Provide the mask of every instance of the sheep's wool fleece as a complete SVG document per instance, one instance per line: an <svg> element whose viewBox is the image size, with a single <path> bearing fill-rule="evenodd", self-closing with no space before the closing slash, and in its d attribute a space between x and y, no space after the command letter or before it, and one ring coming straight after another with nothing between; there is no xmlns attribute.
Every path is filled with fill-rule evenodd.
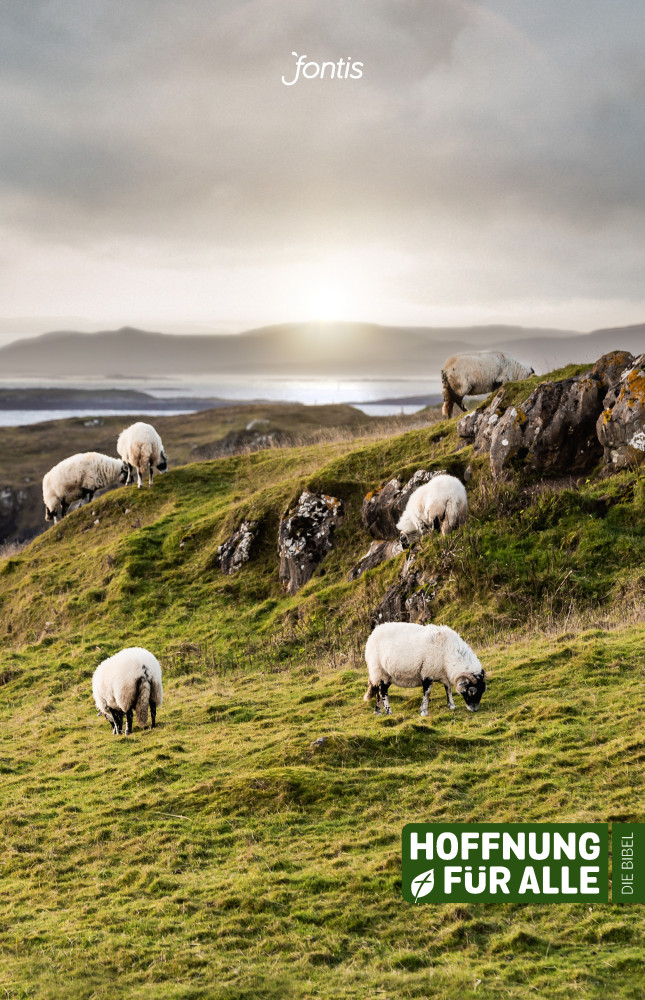
<svg viewBox="0 0 645 1000"><path fill-rule="evenodd" d="M146 674L150 682L150 692L157 706L161 706L163 696L161 668L155 656L141 647L131 647L123 650L102 662L94 672L92 683L94 699L98 710L104 712L105 708L119 708L124 712L134 707L134 701L137 694L137 681Z"/></svg>

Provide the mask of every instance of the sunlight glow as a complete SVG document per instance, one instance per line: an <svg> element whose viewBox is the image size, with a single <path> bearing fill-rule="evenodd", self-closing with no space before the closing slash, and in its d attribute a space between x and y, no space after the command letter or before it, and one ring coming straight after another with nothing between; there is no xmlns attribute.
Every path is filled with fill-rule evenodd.
<svg viewBox="0 0 645 1000"><path fill-rule="evenodd" d="M316 289L309 297L309 311L313 320L322 321L344 320L349 305L348 298L338 286L327 285Z"/></svg>

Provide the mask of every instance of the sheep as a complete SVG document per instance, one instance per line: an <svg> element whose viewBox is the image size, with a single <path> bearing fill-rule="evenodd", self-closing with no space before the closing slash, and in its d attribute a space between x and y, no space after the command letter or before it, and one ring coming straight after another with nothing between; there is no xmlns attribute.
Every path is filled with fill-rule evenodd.
<svg viewBox="0 0 645 1000"><path fill-rule="evenodd" d="M440 681L445 687L448 708L454 711L455 705L452 696L452 685L463 696L468 710L477 711L486 686L484 669L473 651L457 633L447 626L427 625L399 622L388 622L376 627L367 641L365 652L369 681L364 701L368 702L376 694L375 714L380 714L382 708L389 716L391 709L388 698L388 690L391 683L404 687L423 686L423 696L420 712L422 716L427 716L429 695L433 681Z"/></svg>
<svg viewBox="0 0 645 1000"><path fill-rule="evenodd" d="M443 399L442 416L451 418L454 402L465 412L466 408L463 404L463 398L468 395L487 394L497 389L505 382L525 379L534 373L534 369L522 363L505 353L498 352L477 352L454 355L445 361L441 373Z"/></svg>
<svg viewBox="0 0 645 1000"><path fill-rule="evenodd" d="M126 463L96 452L78 453L65 459L51 469L43 478L43 498L45 506L45 520L57 522L58 518L62 519L73 502L79 500L89 503L96 491L126 480L128 472Z"/></svg>
<svg viewBox="0 0 645 1000"><path fill-rule="evenodd" d="M397 528L401 534L400 541L403 548L407 548L428 530L440 530L444 535L465 522L468 508L466 491L462 483L453 476L445 474L435 475L428 483L421 486L411 494L401 517L397 524Z"/></svg>
<svg viewBox="0 0 645 1000"><path fill-rule="evenodd" d="M146 467L148 471L150 488L153 484L154 467L163 472L167 470L167 458L164 451L161 438L153 426L144 422L137 422L122 431L118 439L117 446L118 453L128 466L128 476L126 485L130 485L134 480L134 475L135 468L137 473L137 487L141 488L143 481L142 477Z"/></svg>
<svg viewBox="0 0 645 1000"><path fill-rule="evenodd" d="M163 695L161 668L156 656L139 646L124 649L102 662L95 670L92 680L92 688L94 699L99 715L103 715L112 726L114 735L121 735L124 715L126 719L125 736L130 735L132 731L133 713L136 709L138 723L142 727L146 725L149 706L151 717L151 728L156 726L156 709L162 705Z"/></svg>

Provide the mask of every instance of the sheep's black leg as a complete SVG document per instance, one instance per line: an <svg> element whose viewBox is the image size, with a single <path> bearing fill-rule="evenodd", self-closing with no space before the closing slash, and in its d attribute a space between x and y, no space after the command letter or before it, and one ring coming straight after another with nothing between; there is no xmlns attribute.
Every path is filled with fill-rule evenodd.
<svg viewBox="0 0 645 1000"><path fill-rule="evenodd" d="M129 485L133 483L134 477L133 475L134 471L134 467L130 463L126 463L128 471L127 477L125 485Z"/></svg>
<svg viewBox="0 0 645 1000"><path fill-rule="evenodd" d="M433 681L427 678L422 680L423 692L423 697L420 712L421 716L428 716L428 705L429 697Z"/></svg>
<svg viewBox="0 0 645 1000"><path fill-rule="evenodd" d="M456 708L455 704L453 700L451 688L449 684L444 683L447 699L447 705L449 709L453 710Z"/></svg>
<svg viewBox="0 0 645 1000"><path fill-rule="evenodd" d="M133 710L131 707L126 713L126 729L125 733L127 737L127 735L131 735L132 731L133 721Z"/></svg>
<svg viewBox="0 0 645 1000"><path fill-rule="evenodd" d="M382 681L380 683L380 694L385 714L387 715L392 714L391 708L389 702L388 695L388 691L390 684Z"/></svg>
<svg viewBox="0 0 645 1000"><path fill-rule="evenodd" d="M64 518L64 517L66 513L69 508L69 503L63 498L60 505L61 509L61 519Z"/></svg>
<svg viewBox="0 0 645 1000"><path fill-rule="evenodd" d="M151 728L155 728L156 724L156 703L151 699L149 703L150 710L151 716Z"/></svg>
<svg viewBox="0 0 645 1000"><path fill-rule="evenodd" d="M114 735L119 735L122 733L123 723L123 718L124 714L123 711L117 708L111 708L110 711L112 716L113 724L113 729Z"/></svg>

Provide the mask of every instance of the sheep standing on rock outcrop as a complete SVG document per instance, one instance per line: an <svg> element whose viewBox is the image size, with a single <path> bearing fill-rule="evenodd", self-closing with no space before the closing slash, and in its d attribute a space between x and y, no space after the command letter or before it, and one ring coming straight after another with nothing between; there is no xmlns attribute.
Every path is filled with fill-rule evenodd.
<svg viewBox="0 0 645 1000"><path fill-rule="evenodd" d="M45 520L56 522L59 517L63 518L72 503L78 500L89 502L96 491L126 480L128 472L126 462L95 452L78 453L65 459L51 469L43 478L43 497L46 511Z"/></svg>
<svg viewBox="0 0 645 1000"><path fill-rule="evenodd" d="M392 683L402 687L423 687L421 715L428 716L428 700L433 680L443 683L446 693L448 707L452 710L456 708L452 696L452 687L463 696L468 710L477 711L486 686L484 669L473 651L461 637L449 627L398 622L388 622L376 627L367 641L365 652L369 681L364 700L369 701L375 694L377 699L375 713L392 714L388 698L388 689Z"/></svg>
<svg viewBox="0 0 645 1000"><path fill-rule="evenodd" d="M442 415L451 418L454 402L464 412L463 400L465 396L487 394L497 389L506 382L524 380L534 373L534 369L527 366L504 352L477 352L460 354L447 358L441 372L443 399Z"/></svg>
<svg viewBox="0 0 645 1000"><path fill-rule="evenodd" d="M133 712L136 711L138 723L142 727L146 725L149 707L152 729L156 724L156 710L162 703L163 696L161 667L154 655L140 647L125 648L101 663L95 671L92 680L93 695L99 714L104 715L112 727L115 735L122 733L124 714L126 719L126 736L132 733Z"/></svg>
<svg viewBox="0 0 645 1000"><path fill-rule="evenodd" d="M444 535L464 523L467 517L468 505L465 487L456 477L441 473L413 492L397 525L402 546L407 548L429 530L440 530Z"/></svg>
<svg viewBox="0 0 645 1000"><path fill-rule="evenodd" d="M136 422L121 432L117 444L117 450L128 466L128 476L126 486L133 482L135 469L137 473L137 486L141 489L144 471L148 469L149 487L153 485L154 466L161 471L167 471L167 459L165 455L161 438L153 426L144 422Z"/></svg>

